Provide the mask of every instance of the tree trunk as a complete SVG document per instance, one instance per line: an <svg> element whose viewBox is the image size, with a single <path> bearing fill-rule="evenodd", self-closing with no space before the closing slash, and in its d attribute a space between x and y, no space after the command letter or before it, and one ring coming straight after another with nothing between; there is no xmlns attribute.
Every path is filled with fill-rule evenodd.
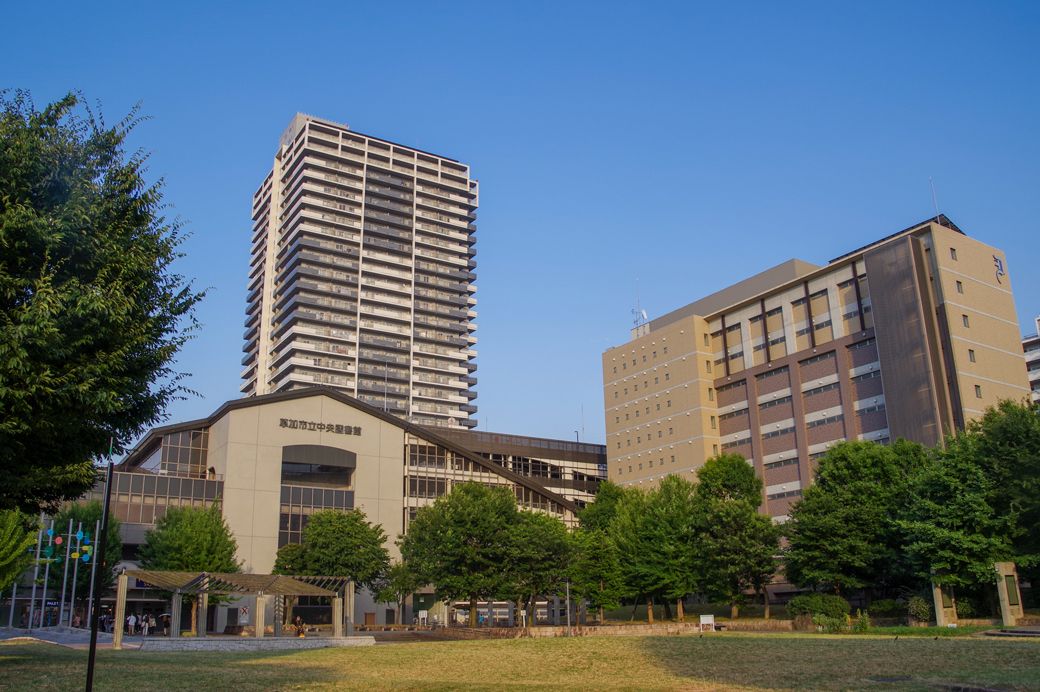
<svg viewBox="0 0 1040 692"><path fill-rule="evenodd" d="M633 608L630 617L630 621L634 621L635 616L638 608L638 600L636 600L633 604Z"/></svg>
<svg viewBox="0 0 1040 692"><path fill-rule="evenodd" d="M669 620L672 619L672 614L670 602L666 599L664 599L662 604L663 606L664 612L663 614L665 618Z"/></svg>
<svg viewBox="0 0 1040 692"><path fill-rule="evenodd" d="M677 601L677 620L680 622L685 622L685 617L683 599L679 598Z"/></svg>
<svg viewBox="0 0 1040 692"><path fill-rule="evenodd" d="M598 609L598 619L600 624L603 624L605 619L604 608L601 604Z"/></svg>
<svg viewBox="0 0 1040 692"><path fill-rule="evenodd" d="M649 597L646 602L647 612L647 618L648 624L654 624L653 599Z"/></svg>
<svg viewBox="0 0 1040 692"><path fill-rule="evenodd" d="M470 601L469 622L469 627L477 627L477 602L475 598L471 597Z"/></svg>
<svg viewBox="0 0 1040 692"><path fill-rule="evenodd" d="M762 591L763 596L764 610L764 619L770 619L770 603L768 591L765 587Z"/></svg>
<svg viewBox="0 0 1040 692"><path fill-rule="evenodd" d="M405 616L404 607L404 601L403 599L397 602L398 607L397 624L402 625L406 624L404 621Z"/></svg>
<svg viewBox="0 0 1040 692"><path fill-rule="evenodd" d="M737 619L739 615L739 605L735 603L731 603L731 616L730 614L731 619Z"/></svg>

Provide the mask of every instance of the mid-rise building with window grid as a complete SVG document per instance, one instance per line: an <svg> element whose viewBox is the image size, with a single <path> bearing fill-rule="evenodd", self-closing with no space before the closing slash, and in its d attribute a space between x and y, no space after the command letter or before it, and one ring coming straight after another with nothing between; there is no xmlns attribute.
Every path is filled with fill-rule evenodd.
<svg viewBox="0 0 1040 692"><path fill-rule="evenodd" d="M764 482L763 511L782 519L812 478L815 461L840 440L859 439L885 442L902 437L932 446L1003 398L1021 400L1029 391L1022 362L1022 344L1005 254L968 236L942 214L818 266L797 259L789 261L634 328L628 343L607 350L602 356L609 479L624 485L652 485L668 474L692 475L708 458L728 451L748 458Z"/></svg>
<svg viewBox="0 0 1040 692"><path fill-rule="evenodd" d="M458 428L475 427L475 383L475 217L479 186L465 163L352 131L344 125L297 113L282 137L272 168L254 196L252 249L249 273L242 392L251 396L317 385L332 386L374 406L415 423Z"/></svg>
<svg viewBox="0 0 1040 692"><path fill-rule="evenodd" d="M1040 402L1040 316L1035 319L1035 326L1036 330L1034 334L1024 338L1022 344L1026 362L1027 374L1031 391L1031 400L1034 402Z"/></svg>

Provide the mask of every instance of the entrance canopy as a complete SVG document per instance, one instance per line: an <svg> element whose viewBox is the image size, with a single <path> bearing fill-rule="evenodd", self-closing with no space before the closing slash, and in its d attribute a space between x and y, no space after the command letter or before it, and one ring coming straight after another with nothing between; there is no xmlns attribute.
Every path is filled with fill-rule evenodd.
<svg viewBox="0 0 1040 692"><path fill-rule="evenodd" d="M326 577L304 577L307 581L283 575L164 571L140 570L127 570L125 575L160 589L185 595L209 594L214 595L263 595L286 596L313 596L334 597L338 593L323 586L338 586L346 579Z"/></svg>

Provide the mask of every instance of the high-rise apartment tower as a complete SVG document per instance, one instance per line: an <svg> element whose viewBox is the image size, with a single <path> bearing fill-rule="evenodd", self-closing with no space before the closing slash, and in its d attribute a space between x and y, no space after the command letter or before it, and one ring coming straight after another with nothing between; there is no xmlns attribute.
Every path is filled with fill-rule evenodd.
<svg viewBox="0 0 1040 692"><path fill-rule="evenodd" d="M750 461L764 482L763 511L781 519L811 481L815 461L840 440L858 439L885 442L902 437L932 446L1003 398L1022 400L1028 393L1019 328L1004 253L969 237L941 214L818 266L798 260L789 261L632 329L631 341L606 351L602 356L609 479L624 485L653 484L669 473L690 476L709 458L723 452L739 453Z"/></svg>
<svg viewBox="0 0 1040 692"><path fill-rule="evenodd" d="M478 203L478 185L467 165L448 158L352 131L344 125L297 113L282 136L272 169L253 197L253 235L249 273L242 392L251 396L322 384L340 389L371 405L419 424L460 428L474 428L475 368L475 213Z"/></svg>

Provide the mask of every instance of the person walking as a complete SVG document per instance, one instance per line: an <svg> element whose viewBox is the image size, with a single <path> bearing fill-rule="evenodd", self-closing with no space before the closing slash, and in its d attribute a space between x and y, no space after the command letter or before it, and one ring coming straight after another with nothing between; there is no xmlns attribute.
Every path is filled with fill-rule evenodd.
<svg viewBox="0 0 1040 692"><path fill-rule="evenodd" d="M141 630L142 636L147 637L149 632L149 626L150 624L148 615L142 615L140 620L141 624Z"/></svg>
<svg viewBox="0 0 1040 692"><path fill-rule="evenodd" d="M127 633L132 636L136 630L137 618L135 614L131 613L127 619Z"/></svg>

